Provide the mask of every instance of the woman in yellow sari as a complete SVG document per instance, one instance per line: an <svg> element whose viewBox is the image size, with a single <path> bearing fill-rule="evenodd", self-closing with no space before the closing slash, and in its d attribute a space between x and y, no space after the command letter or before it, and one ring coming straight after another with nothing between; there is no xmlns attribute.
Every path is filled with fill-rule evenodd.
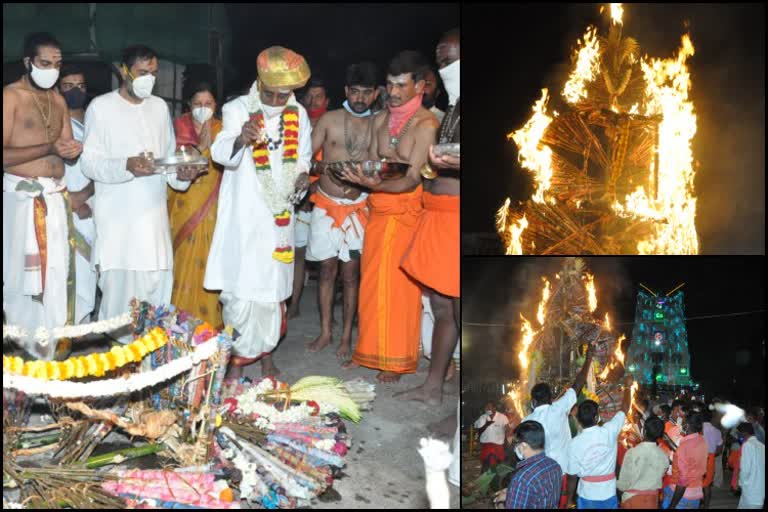
<svg viewBox="0 0 768 512"><path fill-rule="evenodd" d="M174 252L174 282L171 303L217 328L222 328L221 306L218 291L210 291L203 288L205 269L216 221L218 196L223 170L211 160L210 145L222 128L222 121L213 116L217 108L214 91L209 84L202 82L194 85L190 90L188 105L191 110L174 121L177 148L195 146L209 161L208 173L199 177L187 191L181 192L169 189L168 198L168 208Z"/></svg>

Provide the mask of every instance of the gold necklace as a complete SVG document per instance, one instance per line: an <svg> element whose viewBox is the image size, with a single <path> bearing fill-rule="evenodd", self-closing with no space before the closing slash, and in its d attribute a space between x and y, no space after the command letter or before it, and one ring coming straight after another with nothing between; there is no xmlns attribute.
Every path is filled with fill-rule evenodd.
<svg viewBox="0 0 768 512"><path fill-rule="evenodd" d="M47 117L44 113L42 107L39 103L36 97L36 93L32 91L33 100L39 112L43 122L45 125L45 141L46 143L50 142L50 122L52 115L52 108L51 101L50 90L46 90L46 94L48 105L48 112Z"/></svg>

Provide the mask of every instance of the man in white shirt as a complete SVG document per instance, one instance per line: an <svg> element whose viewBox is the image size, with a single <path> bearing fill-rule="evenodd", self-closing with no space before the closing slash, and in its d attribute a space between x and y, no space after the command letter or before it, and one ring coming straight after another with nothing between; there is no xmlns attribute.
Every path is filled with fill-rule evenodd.
<svg viewBox="0 0 768 512"><path fill-rule="evenodd" d="M233 326L240 335L234 342L231 377L239 376L242 367L262 359L262 375L280 375L270 355L287 328L284 302L292 293L294 265L294 204L306 192L311 158L311 126L306 110L296 100L292 91L303 86L310 77L310 70L303 57L288 49L275 46L261 52L257 58L258 77L248 94L226 103L223 108L223 127L211 148L212 159L225 167L220 190L217 219L204 281L205 289L222 291L220 298L224 323Z"/></svg>
<svg viewBox="0 0 768 512"><path fill-rule="evenodd" d="M157 174L152 160L174 155L175 138L168 106L161 98L151 95L158 68L157 53L143 45L126 48L123 54L121 70L123 82L119 89L95 98L86 111L84 143L81 165L82 175L95 181L94 218L96 233L93 260L99 271L99 286L103 293L99 314L102 321L128 312L132 298L157 304L170 304L173 280L173 258L167 207L167 185L183 192L204 168L187 166L178 168L176 175ZM129 343L132 337L121 330L118 342Z"/></svg>
<svg viewBox="0 0 768 512"><path fill-rule="evenodd" d="M577 397L586 382L588 372L594 353L594 346L590 344L587 351L583 365L572 386L559 398L552 403L552 392L548 383L538 383L531 390L531 406L534 411L522 420L525 421L537 421L544 427L545 435L545 455L556 461L560 466L563 474L562 489L560 503L561 509L564 505L566 484L566 450L571 438L571 433L568 420L568 415L577 401Z"/></svg>
<svg viewBox="0 0 768 512"><path fill-rule="evenodd" d="M741 497L738 505L738 509L762 509L764 504L765 484L765 446L755 437L753 425L747 422L743 422L737 428L742 445L739 474L739 485L741 489Z"/></svg>
<svg viewBox="0 0 768 512"><path fill-rule="evenodd" d="M71 198L76 193L81 196L77 204L73 204L72 213L76 254L76 280L75 323L87 323L95 306L97 275L91 261L91 256L95 231L91 208L94 191L94 183L84 176L80 168L80 161L65 162L65 181ZM84 123L86 94L87 86L84 72L76 64L63 64L60 75L59 90L67 103L74 140L82 142L84 134Z"/></svg>
<svg viewBox="0 0 768 512"><path fill-rule="evenodd" d="M485 404L485 413L479 417L474 424L480 435L482 472L495 468L496 465L504 460L504 442L506 435L506 429L509 423L506 415L497 412L496 406L494 402L490 401Z"/></svg>
<svg viewBox="0 0 768 512"><path fill-rule="evenodd" d="M571 440L567 450L567 463L565 471L568 476L568 503L572 504L578 476L578 498L577 509L591 509L618 508L615 471L617 459L618 436L625 423L631 400L631 389L632 379L629 375L624 381L624 393L621 409L612 419L603 425L599 426L598 404L590 399L579 404L577 415L578 422L583 427L583 431Z"/></svg>

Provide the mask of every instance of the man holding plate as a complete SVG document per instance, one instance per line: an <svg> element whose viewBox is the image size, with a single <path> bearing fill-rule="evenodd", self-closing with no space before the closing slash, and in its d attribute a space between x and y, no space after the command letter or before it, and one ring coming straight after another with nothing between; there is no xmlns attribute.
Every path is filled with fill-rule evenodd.
<svg viewBox="0 0 768 512"><path fill-rule="evenodd" d="M155 167L153 154L160 158L173 156L175 152L175 138L168 106L163 99L151 95L158 69L157 53L143 45L125 49L120 70L124 82L119 89L95 98L86 111L85 120L84 147L81 162L82 173L95 182L93 215L96 229L93 263L100 270L99 285L103 293L99 314L102 321L128 312L130 299L135 298L157 304L170 304L173 280L173 258L166 198L167 184L177 190L185 190L204 168L199 166L179 166L176 174L159 175ZM128 332L117 339L124 344L132 341Z"/></svg>
<svg viewBox="0 0 768 512"><path fill-rule="evenodd" d="M311 126L306 110L297 101L292 91L305 85L310 77L310 70L303 57L283 47L273 46L261 52L257 58L258 77L248 94L228 102L223 108L223 127L210 149L214 161L225 166L220 192L216 226L206 269L204 288L221 291L222 314L225 325L234 327L240 335L233 344L231 376L238 377L242 367L261 359L263 376L280 375L270 356L287 327L284 302L292 293L294 265L294 206L306 193L311 156Z"/></svg>

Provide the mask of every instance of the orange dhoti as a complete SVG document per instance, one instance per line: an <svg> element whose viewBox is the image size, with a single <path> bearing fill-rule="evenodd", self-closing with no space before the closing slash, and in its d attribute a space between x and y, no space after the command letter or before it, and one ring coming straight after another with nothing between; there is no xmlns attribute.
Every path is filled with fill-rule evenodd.
<svg viewBox="0 0 768 512"><path fill-rule="evenodd" d="M413 373L417 369L421 314L421 287L399 267L402 259L413 238L422 209L421 202L422 190L420 186L412 192L400 194L374 193L368 197L370 212L365 235L361 265L361 279L359 295L359 337L352 360L359 365L397 373Z"/></svg>
<svg viewBox="0 0 768 512"><path fill-rule="evenodd" d="M436 291L441 294L452 297L460 297L460 196L436 195L424 191L423 198L424 212L415 233L413 241L402 262L402 267L405 272L423 285Z"/></svg>

